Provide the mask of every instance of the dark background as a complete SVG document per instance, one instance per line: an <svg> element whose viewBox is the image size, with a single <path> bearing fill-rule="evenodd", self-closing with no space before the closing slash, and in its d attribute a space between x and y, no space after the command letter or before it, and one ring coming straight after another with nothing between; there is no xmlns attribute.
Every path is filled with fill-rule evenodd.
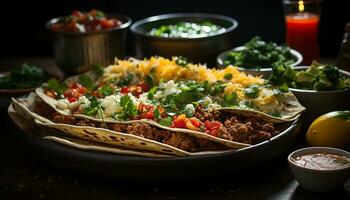
<svg viewBox="0 0 350 200"><path fill-rule="evenodd" d="M134 22L140 19L154 15L178 12L202 12L215 13L230 16L238 20L239 26L236 41L237 46L247 41L252 37L259 34L263 39L283 43L285 34L283 9L281 0L217 0L213 1L195 0L145 0L141 1L129 0L77 0L71 1L67 0L37 1L15 1L13 0L4 2L0 13L1 19L1 37L0 41L2 52L0 57L29 57L52 56L52 50L50 36L45 27L45 22L52 18L63 15L68 15L71 11L76 9L83 10L89 10L93 8L100 9L108 13L118 13L130 16ZM346 22L350 21L350 11L348 6L349 0L324 0L320 24L320 30L319 41L321 49L321 56L329 58L336 57L339 51L341 42L344 32L344 27ZM133 55L132 37L129 33L128 42L128 54Z"/></svg>

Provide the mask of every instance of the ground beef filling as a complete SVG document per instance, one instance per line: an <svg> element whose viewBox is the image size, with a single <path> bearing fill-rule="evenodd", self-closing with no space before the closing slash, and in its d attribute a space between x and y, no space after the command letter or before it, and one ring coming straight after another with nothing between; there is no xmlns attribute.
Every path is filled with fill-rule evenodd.
<svg viewBox="0 0 350 200"><path fill-rule="evenodd" d="M197 138L192 136L185 133L179 133L157 128L145 123L122 124L110 123L106 123L106 124L85 119L73 118L75 117L60 114L44 103L41 103L34 107L34 112L47 118L51 120L56 123L62 123L80 126L89 126L94 127L107 128L114 131L128 134L132 134L138 136L156 141L187 151L191 152L206 151L219 150L223 150L227 149L227 147L219 143L214 142L206 139Z"/></svg>
<svg viewBox="0 0 350 200"><path fill-rule="evenodd" d="M226 148L222 145L206 139L202 139L191 136L187 134L174 132L154 127L144 123L123 124L107 123L106 124L85 119L80 119L60 114L46 104L44 103L39 103L34 109L35 112L57 123L62 123L80 126L86 126L106 128L113 131L131 134L153 140L179 148L191 152L207 150L214 150L224 149ZM200 106L197 106L194 116L203 122L216 120L221 122L222 124L217 133L217 137L232 141L250 144L256 144L269 139L280 132L275 130L274 124L266 122L260 119L234 116L231 114L216 110L209 111Z"/></svg>
<svg viewBox="0 0 350 200"><path fill-rule="evenodd" d="M274 124L265 121L260 119L243 117L233 116L229 113L225 113L224 111L212 110L206 110L201 106L197 106L195 112L194 116L203 122L207 120L212 121L214 120L219 121L224 125L219 128L217 136L221 138L233 141L250 144L256 144L269 139L279 133L279 131L275 130Z"/></svg>

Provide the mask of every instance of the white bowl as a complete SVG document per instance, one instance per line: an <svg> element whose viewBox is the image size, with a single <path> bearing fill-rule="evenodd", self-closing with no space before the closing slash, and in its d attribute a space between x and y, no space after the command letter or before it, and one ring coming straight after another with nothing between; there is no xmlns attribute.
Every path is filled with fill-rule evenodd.
<svg viewBox="0 0 350 200"><path fill-rule="evenodd" d="M292 160L300 156L307 154L318 153L322 152L340 155L350 158L350 153L339 149L326 147L308 147L310 148L305 148L297 150L291 153L288 157L288 162L291 170L295 178L299 183L302 187L308 190L319 192L324 192L331 191L343 186L350 176L350 167L345 168L341 169L331 170L321 170L306 168L298 165Z"/></svg>

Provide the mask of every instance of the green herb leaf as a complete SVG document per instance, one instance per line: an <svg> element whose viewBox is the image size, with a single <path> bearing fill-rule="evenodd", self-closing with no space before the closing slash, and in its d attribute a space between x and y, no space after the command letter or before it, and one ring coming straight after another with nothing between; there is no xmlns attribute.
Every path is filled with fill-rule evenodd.
<svg viewBox="0 0 350 200"><path fill-rule="evenodd" d="M234 92L228 95L224 95L224 106L234 106L238 104L237 100L238 98L237 94Z"/></svg>
<svg viewBox="0 0 350 200"><path fill-rule="evenodd" d="M119 80L118 79L117 86L118 86L120 87L129 85L133 80L134 76L134 75L130 73L129 75L128 73L128 75L124 77Z"/></svg>
<svg viewBox="0 0 350 200"><path fill-rule="evenodd" d="M162 118L159 123L160 125L169 127L170 126L172 125L172 117L168 116L169 117Z"/></svg>
<svg viewBox="0 0 350 200"><path fill-rule="evenodd" d="M156 94L157 88L156 86L152 87L148 92L148 99L152 100L154 96L155 92Z"/></svg>
<svg viewBox="0 0 350 200"><path fill-rule="evenodd" d="M63 84L60 84L56 79L52 78L53 79L48 80L48 89L53 90L59 94L63 94L64 92L67 88L67 86Z"/></svg>
<svg viewBox="0 0 350 200"><path fill-rule="evenodd" d="M176 58L178 59L175 60L176 64L177 64L183 67L187 67L187 66L189 63L188 59L184 57L180 56Z"/></svg>
<svg viewBox="0 0 350 200"><path fill-rule="evenodd" d="M95 73L96 77L97 78L98 78L103 75L104 71L103 67L101 65L97 64L92 66L92 71Z"/></svg>
<svg viewBox="0 0 350 200"><path fill-rule="evenodd" d="M157 120L161 118L160 113L161 112L157 109L156 108L153 112L154 116L154 119Z"/></svg>
<svg viewBox="0 0 350 200"><path fill-rule="evenodd" d="M87 74L83 74L79 76L79 83L83 85L85 87L90 90L94 87L94 83L90 76L86 75Z"/></svg>
<svg viewBox="0 0 350 200"><path fill-rule="evenodd" d="M260 92L260 87L258 85L254 84L252 85L251 85L248 87L244 89L244 92L247 97L254 99L258 97Z"/></svg>
<svg viewBox="0 0 350 200"><path fill-rule="evenodd" d="M121 112L118 116L118 118L124 119L127 119L138 114L137 108L134 106L133 102L130 97L131 96L125 95L120 99L120 105L123 109L122 114Z"/></svg>
<svg viewBox="0 0 350 200"><path fill-rule="evenodd" d="M231 80L233 77L234 76L230 73L228 73L224 75L224 79L229 80Z"/></svg>
<svg viewBox="0 0 350 200"><path fill-rule="evenodd" d="M96 116L100 108L100 103L97 98L93 96L87 95L86 97L88 98L90 102L90 106L84 109L83 113L89 116Z"/></svg>
<svg viewBox="0 0 350 200"><path fill-rule="evenodd" d="M99 89L99 92L104 96L108 96L112 94L113 94L114 91L113 88L107 85L103 86L103 87Z"/></svg>
<svg viewBox="0 0 350 200"><path fill-rule="evenodd" d="M145 82L149 87L153 87L154 85L154 79L153 75L149 74L144 77Z"/></svg>

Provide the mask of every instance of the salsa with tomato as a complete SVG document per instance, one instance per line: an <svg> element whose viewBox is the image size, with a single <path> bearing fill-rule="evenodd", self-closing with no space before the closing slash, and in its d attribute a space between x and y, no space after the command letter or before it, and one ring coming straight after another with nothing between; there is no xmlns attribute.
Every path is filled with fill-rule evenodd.
<svg viewBox="0 0 350 200"><path fill-rule="evenodd" d="M51 25L50 29L55 32L65 32L82 33L93 32L110 29L118 27L122 25L121 21L115 18L111 18L107 17L105 13L99 10L93 9L88 12L84 12L76 10L74 11L69 15L64 17L64 19L58 22Z"/></svg>

